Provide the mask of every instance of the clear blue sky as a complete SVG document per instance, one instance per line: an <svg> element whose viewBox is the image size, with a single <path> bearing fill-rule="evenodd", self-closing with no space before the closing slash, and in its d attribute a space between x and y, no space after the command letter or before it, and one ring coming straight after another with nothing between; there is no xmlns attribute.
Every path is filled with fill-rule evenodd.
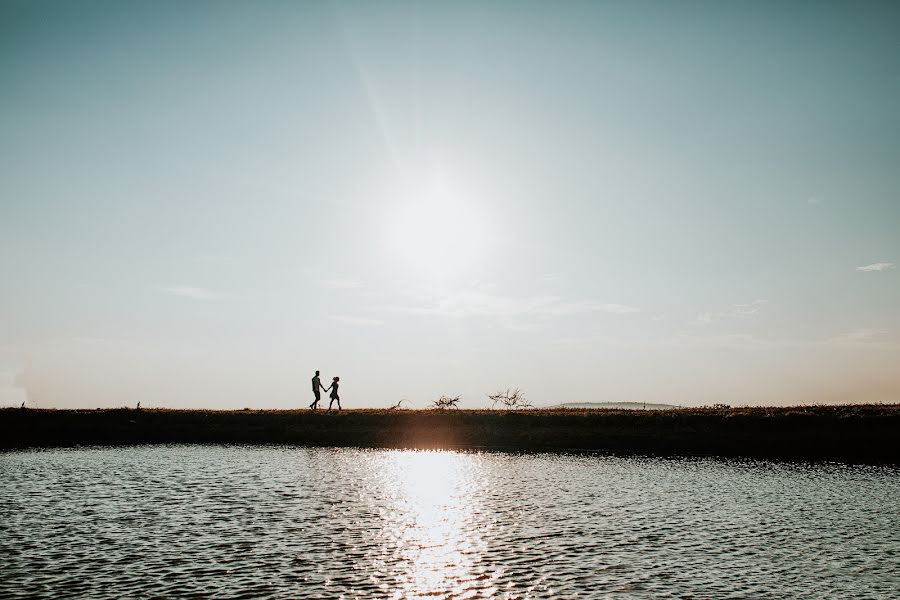
<svg viewBox="0 0 900 600"><path fill-rule="evenodd" d="M0 402L52 406L119 406L290 407L308 404L311 372L341 376L346 406L385 406L404 397L420 408L440 394L463 395L463 406L483 406L485 392L520 385L537 405L581 401L648 401L678 404L900 401L900 144L900 4L869 2L443 2L0 2Z"/></svg>

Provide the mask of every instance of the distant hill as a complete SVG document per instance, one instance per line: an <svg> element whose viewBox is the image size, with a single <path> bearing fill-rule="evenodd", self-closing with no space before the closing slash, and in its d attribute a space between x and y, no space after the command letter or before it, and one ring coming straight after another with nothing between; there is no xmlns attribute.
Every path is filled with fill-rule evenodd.
<svg viewBox="0 0 900 600"><path fill-rule="evenodd" d="M649 410L664 410L678 408L674 405L666 404L659 404L636 402L577 402L575 403L566 403L548 407L552 408L594 409L604 409Z"/></svg>

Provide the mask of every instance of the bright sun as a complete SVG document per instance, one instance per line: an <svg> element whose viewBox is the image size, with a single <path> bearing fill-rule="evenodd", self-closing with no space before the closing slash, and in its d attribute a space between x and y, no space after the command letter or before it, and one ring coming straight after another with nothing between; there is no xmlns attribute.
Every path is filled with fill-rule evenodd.
<svg viewBox="0 0 900 600"><path fill-rule="evenodd" d="M442 278L460 275L482 258L486 240L484 217L475 206L443 190L417 191L395 208L390 217L388 233L388 245L395 256L425 275Z"/></svg>

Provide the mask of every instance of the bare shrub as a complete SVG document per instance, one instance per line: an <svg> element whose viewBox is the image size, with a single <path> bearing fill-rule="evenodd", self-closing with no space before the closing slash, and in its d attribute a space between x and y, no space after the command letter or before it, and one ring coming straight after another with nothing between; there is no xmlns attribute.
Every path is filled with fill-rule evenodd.
<svg viewBox="0 0 900 600"><path fill-rule="evenodd" d="M452 408L458 408L458 404L461 400L461 396L451 397L442 395L436 400L432 401L432 408L442 410Z"/></svg>
<svg viewBox="0 0 900 600"><path fill-rule="evenodd" d="M401 399L396 403L394 404L389 407L390 410L395 410L404 409L403 404L404 402L408 403L409 402L405 399Z"/></svg>
<svg viewBox="0 0 900 600"><path fill-rule="evenodd" d="M496 407L498 403L505 409L529 408L533 406L527 399L524 393L518 388L513 389L508 389L504 391L499 391L494 394L488 394L487 396L492 402L492 408Z"/></svg>

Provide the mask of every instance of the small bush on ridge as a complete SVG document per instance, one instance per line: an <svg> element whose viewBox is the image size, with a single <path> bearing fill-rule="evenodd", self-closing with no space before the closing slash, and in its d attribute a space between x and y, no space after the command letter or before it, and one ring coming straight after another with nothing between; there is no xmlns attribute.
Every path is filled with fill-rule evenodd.
<svg viewBox="0 0 900 600"><path fill-rule="evenodd" d="M526 408L532 407L532 404L526 398L525 393L518 388L513 389L508 389L504 391L499 391L494 394L488 394L487 396L492 402L492 409L499 403L502 407L507 409Z"/></svg>
<svg viewBox="0 0 900 600"><path fill-rule="evenodd" d="M432 408L441 410L445 409L454 408L459 408L457 406L461 399L461 396L451 397L446 396L442 395L436 400L432 401Z"/></svg>

